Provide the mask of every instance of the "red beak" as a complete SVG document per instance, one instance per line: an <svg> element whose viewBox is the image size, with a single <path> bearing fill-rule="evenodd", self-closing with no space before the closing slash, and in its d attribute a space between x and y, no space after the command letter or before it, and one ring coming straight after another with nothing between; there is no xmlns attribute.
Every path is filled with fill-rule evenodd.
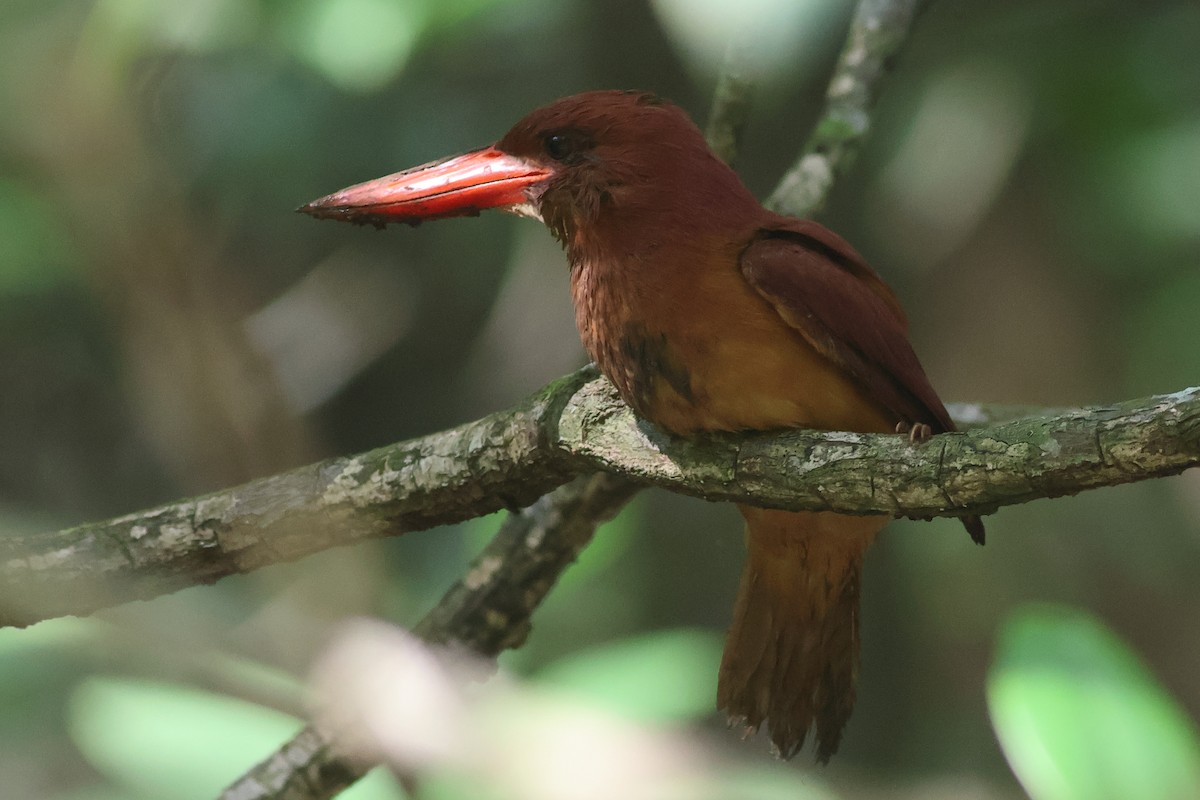
<svg viewBox="0 0 1200 800"><path fill-rule="evenodd" d="M482 209L521 206L532 202L527 189L552 176L554 169L504 153L492 146L479 150L433 162L347 188L307 204L297 210L319 218L339 219L359 223L370 223L381 227L389 222L402 222L415 225L423 220L457 216L476 215Z"/></svg>

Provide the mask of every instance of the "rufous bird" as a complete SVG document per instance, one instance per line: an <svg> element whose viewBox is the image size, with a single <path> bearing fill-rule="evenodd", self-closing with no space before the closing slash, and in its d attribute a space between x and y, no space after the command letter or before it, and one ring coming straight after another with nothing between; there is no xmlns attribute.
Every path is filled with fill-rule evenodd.
<svg viewBox="0 0 1200 800"><path fill-rule="evenodd" d="M560 99L529 114L492 146L352 186L299 209L316 217L380 225L472 214L494 207L541 220L566 249L578 330L588 353L637 415L674 435L796 427L882 433L905 431L917 439L955 427L907 339L907 319L891 289L846 241L813 221L783 216L764 209L731 168L710 151L701 132L681 109L646 92L597 91ZM859 661L859 594L864 553L888 521L886 517L781 511L738 505L746 523L747 557L719 672L717 704L752 731L765 722L779 755L791 757L815 728L816 759L824 763L836 750L853 706ZM972 539L982 544L984 533L979 517L962 517Z"/></svg>

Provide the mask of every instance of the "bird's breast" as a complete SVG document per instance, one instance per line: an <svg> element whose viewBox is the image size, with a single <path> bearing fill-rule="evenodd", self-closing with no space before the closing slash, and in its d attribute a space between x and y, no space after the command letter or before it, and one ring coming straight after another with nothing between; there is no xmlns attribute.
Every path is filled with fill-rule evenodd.
<svg viewBox="0 0 1200 800"><path fill-rule="evenodd" d="M577 325L586 350L627 403L640 416L669 431L682 435L705 430L739 430L796 427L866 431L889 431L896 423L838 366L815 350L742 278L732 258L728 269L695 263L685 274L670 278L665 270L616 268L604 263L575 263L571 274Z"/></svg>

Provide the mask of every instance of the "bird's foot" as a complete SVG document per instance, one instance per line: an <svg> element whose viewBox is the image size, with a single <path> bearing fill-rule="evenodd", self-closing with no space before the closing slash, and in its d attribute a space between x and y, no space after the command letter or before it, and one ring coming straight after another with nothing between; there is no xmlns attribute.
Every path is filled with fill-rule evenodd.
<svg viewBox="0 0 1200 800"><path fill-rule="evenodd" d="M921 444L928 440L932 435L932 430L931 426L925 423L909 423L905 421L901 421L896 424L895 433L908 435L911 444Z"/></svg>

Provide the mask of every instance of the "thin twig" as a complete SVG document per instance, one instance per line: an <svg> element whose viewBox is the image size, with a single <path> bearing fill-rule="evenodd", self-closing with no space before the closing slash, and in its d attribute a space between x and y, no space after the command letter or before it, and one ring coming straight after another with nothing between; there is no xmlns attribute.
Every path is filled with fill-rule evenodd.
<svg viewBox="0 0 1200 800"><path fill-rule="evenodd" d="M784 176L766 203L767 207L784 214L801 217L811 215L822 206L835 179L847 169L870 128L871 114L882 78L892 59L907 39L912 23L922 4L922 0L860 0L851 23L847 39L828 87L824 111L796 162Z"/></svg>
<svg viewBox="0 0 1200 800"><path fill-rule="evenodd" d="M728 46L715 89L705 134L709 145L716 155L732 167L735 163L741 148L742 136L751 110L755 84L755 80L746 55L747 43L736 37Z"/></svg>

